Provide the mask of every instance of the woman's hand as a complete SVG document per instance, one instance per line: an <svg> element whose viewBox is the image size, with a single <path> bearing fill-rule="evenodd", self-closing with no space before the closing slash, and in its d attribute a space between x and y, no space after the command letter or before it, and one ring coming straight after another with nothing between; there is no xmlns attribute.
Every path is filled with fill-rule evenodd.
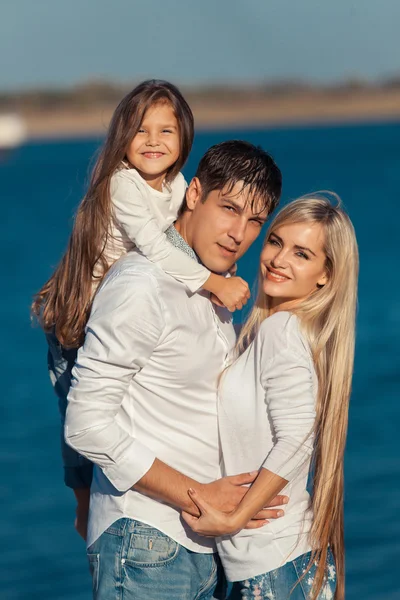
<svg viewBox="0 0 400 600"><path fill-rule="evenodd" d="M183 510L182 517L186 523L190 526L192 530L201 535L208 537L216 537L235 533L244 527L247 523L241 523L236 512L226 513L216 509L204 500L202 496L191 487L188 491L188 495L198 508L200 512L200 517L195 517ZM247 524L247 528L255 529L261 527L269 521L264 520L251 521L251 525Z"/></svg>

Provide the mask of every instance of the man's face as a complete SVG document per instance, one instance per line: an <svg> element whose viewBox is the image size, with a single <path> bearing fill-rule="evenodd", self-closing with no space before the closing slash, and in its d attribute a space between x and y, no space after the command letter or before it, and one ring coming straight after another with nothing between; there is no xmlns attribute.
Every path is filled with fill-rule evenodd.
<svg viewBox="0 0 400 600"><path fill-rule="evenodd" d="M268 215L266 210L257 215L257 201L253 202L255 212L251 209L252 198L247 189L243 189L243 183L239 181L229 193L225 189L211 191L202 203L201 198L201 185L198 179L194 178L189 185L186 198L189 212L184 219L181 226L178 220L177 227L199 257L202 263L210 270L216 273L223 273L229 270L232 265L236 263L258 236Z"/></svg>

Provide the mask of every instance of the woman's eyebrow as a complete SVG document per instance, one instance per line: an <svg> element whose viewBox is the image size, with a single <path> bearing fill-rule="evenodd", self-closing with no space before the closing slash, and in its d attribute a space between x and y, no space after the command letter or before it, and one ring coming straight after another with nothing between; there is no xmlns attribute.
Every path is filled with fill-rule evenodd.
<svg viewBox="0 0 400 600"><path fill-rule="evenodd" d="M306 247L298 246L300 245L295 245L295 249L296 248L300 250L304 250L309 252L315 256L316 258L316 254L310 249Z"/></svg>
<svg viewBox="0 0 400 600"><path fill-rule="evenodd" d="M294 245L295 248L299 250L302 250L307 251L314 255L316 258L316 254L309 248L298 245ZM282 244L283 242L282 238L275 233L273 232L271 232L270 236L275 236L273 237L277 238Z"/></svg>

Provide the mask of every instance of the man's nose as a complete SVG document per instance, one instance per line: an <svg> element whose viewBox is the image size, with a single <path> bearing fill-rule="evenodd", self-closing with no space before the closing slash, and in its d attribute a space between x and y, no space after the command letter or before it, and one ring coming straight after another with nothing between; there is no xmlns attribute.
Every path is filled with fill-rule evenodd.
<svg viewBox="0 0 400 600"><path fill-rule="evenodd" d="M234 241L238 244L242 243L245 237L247 222L243 219L238 218L240 219L235 219L235 222L231 225L229 233L230 237L234 239Z"/></svg>

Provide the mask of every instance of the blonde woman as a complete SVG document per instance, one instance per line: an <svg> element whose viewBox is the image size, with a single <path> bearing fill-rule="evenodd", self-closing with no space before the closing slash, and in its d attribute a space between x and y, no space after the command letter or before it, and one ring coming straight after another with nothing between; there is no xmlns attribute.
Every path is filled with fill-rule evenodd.
<svg viewBox="0 0 400 600"><path fill-rule="evenodd" d="M221 377L219 415L219 423L225 475L259 469L258 477L235 511L229 514L222 513L207 504L196 490L189 490L189 494L201 511L199 519L184 513L183 518L197 533L218 537L218 549L228 580L235 582L232 597L284 600L344 599L343 500L343 464L353 364L358 265L358 250L353 226L337 201L335 207L326 197L304 197L284 207L270 225L261 256L258 299L238 339L237 358ZM261 522L255 531L241 528L282 489L290 499L283 518L273 522ZM312 490L307 484L313 478Z"/></svg>

